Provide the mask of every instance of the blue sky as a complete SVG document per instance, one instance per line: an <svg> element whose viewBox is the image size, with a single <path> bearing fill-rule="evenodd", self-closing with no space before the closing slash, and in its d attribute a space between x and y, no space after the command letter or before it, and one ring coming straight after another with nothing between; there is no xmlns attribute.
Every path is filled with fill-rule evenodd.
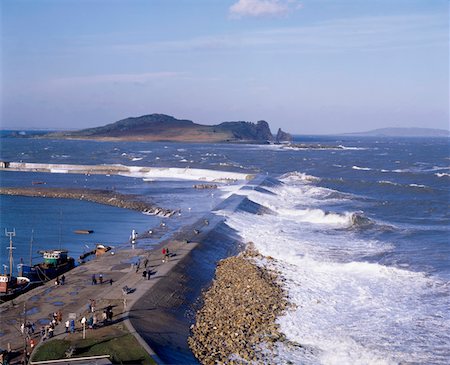
<svg viewBox="0 0 450 365"><path fill-rule="evenodd" d="M296 134L317 134L359 131L383 127L414 127L449 128L449 12L447 0L298 0L130 0L126 1L102 0L1 0L1 128L44 128L75 129L106 124L126 117L154 113L163 113L205 124L236 120L268 120L274 132L279 127Z"/></svg>

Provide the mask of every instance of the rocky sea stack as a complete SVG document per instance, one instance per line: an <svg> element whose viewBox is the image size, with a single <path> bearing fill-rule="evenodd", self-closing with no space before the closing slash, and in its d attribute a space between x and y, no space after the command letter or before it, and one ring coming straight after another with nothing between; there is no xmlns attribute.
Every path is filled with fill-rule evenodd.
<svg viewBox="0 0 450 365"><path fill-rule="evenodd" d="M287 142L291 143L293 140L293 139L292 135L288 133L281 130L279 127L275 140L278 143L283 143Z"/></svg>

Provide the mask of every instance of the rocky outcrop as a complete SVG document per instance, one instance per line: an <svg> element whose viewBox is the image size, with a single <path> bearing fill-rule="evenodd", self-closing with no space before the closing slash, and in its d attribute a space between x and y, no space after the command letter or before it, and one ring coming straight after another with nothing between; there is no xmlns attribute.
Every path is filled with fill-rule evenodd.
<svg viewBox="0 0 450 365"><path fill-rule="evenodd" d="M215 279L211 287L204 295L204 304L201 310L196 314L196 322L192 327L192 334L188 341L192 351L202 364L212 364L270 363L257 345L264 343L269 346L276 341L284 337L279 331L275 320L285 309L287 305L285 294L279 284L277 274L256 265L252 259L258 254L250 249L243 254L223 260L217 266Z"/></svg>
<svg viewBox="0 0 450 365"><path fill-rule="evenodd" d="M0 187L0 195L6 195L27 196L52 198L73 199L82 200L128 209L140 211L147 214L169 217L176 213L174 210L166 209L156 206L140 200L137 196L131 195L127 195L107 190L99 190L55 188L16 188Z"/></svg>
<svg viewBox="0 0 450 365"><path fill-rule="evenodd" d="M277 143L288 142L292 142L293 140L293 139L292 135L288 133L281 130L281 128L279 128L275 139Z"/></svg>

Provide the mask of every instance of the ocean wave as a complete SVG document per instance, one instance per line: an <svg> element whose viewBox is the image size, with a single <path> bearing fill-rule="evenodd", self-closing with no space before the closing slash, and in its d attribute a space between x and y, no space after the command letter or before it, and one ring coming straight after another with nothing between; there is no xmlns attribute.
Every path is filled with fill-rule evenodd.
<svg viewBox="0 0 450 365"><path fill-rule="evenodd" d="M272 257L271 264L281 275L283 285L288 292L289 300L295 305L279 319L280 329L286 336L287 340L275 355L273 363L338 364L444 363L449 350L444 347L450 340L450 319L448 313L448 284L444 283L423 273L410 271L402 267L390 267L374 262L365 262L368 258L382 257L395 250L395 245L369 238L358 229L370 226L377 228L378 224L359 211L341 212L326 211L318 206L321 202L329 206L328 196L330 191L310 184L301 178L285 179L283 185L269 188L276 196L253 191L237 192L246 195L249 199L272 210L276 215L259 215L242 212L225 212L226 224L238 233L245 242L253 242L262 255ZM439 355L435 350L441 346Z"/></svg>
<svg viewBox="0 0 450 365"><path fill-rule="evenodd" d="M427 186L422 184L418 184L412 183L407 185L414 188L427 188Z"/></svg>
<svg viewBox="0 0 450 365"><path fill-rule="evenodd" d="M435 173L434 175L440 178L445 177L450 177L450 173Z"/></svg>
<svg viewBox="0 0 450 365"><path fill-rule="evenodd" d="M366 226L372 223L369 218L365 217L362 212L352 212L338 213L328 212L317 208L315 209L305 209L301 210L281 209L276 210L276 212L284 217L294 219L299 222L309 223L321 225L328 225L337 228L348 228L356 226Z"/></svg>
<svg viewBox="0 0 450 365"><path fill-rule="evenodd" d="M340 145L338 145L339 148L343 150L368 150L368 148L360 147L355 147Z"/></svg>
<svg viewBox="0 0 450 365"><path fill-rule="evenodd" d="M449 340L450 321L446 312L446 289L440 282L423 274L373 263L357 261L357 257L383 253L392 250L392 246L380 242L357 239L352 232L342 231L329 236L323 231L311 231L297 220L288 219L286 215L270 216L228 212L226 224L238 232L246 242L254 242L255 246L263 255L272 257L270 265L281 274L283 285L288 292L289 299L295 306L279 319L280 329L291 343L302 346L286 346L281 357L275 358L274 363L285 363L289 361L296 363L350 364L386 364L404 362L426 363L437 357L433 353L436 330L442 335L441 344ZM306 355L302 348L312 349Z"/></svg>
<svg viewBox="0 0 450 365"><path fill-rule="evenodd" d="M397 183L387 180L381 180L377 182L381 184L392 185L397 186L401 184Z"/></svg>
<svg viewBox="0 0 450 365"><path fill-rule="evenodd" d="M361 170L368 171L372 170L372 168L364 167L360 167L355 165L351 167L353 168L351 169L357 170Z"/></svg>
<svg viewBox="0 0 450 365"><path fill-rule="evenodd" d="M321 180L320 178L300 172L296 171L292 171L294 172L290 172L286 173L279 177L280 180L292 181L313 182L317 182Z"/></svg>

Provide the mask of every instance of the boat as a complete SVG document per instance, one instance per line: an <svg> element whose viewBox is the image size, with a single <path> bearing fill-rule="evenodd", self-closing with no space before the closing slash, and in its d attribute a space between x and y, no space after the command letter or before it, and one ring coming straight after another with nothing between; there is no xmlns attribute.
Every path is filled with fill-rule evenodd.
<svg viewBox="0 0 450 365"><path fill-rule="evenodd" d="M106 246L102 244L97 244L96 247L95 251L95 255L98 256L102 255L107 252L111 250L111 246Z"/></svg>
<svg viewBox="0 0 450 365"><path fill-rule="evenodd" d="M91 234L95 231L91 230L85 229L81 229L79 230L75 230L74 233L79 234Z"/></svg>
<svg viewBox="0 0 450 365"><path fill-rule="evenodd" d="M59 249L55 250L43 250L38 252L43 256L44 261L40 263L31 266L22 264L20 265L19 272L22 276L28 278L32 282L45 282L55 278L61 275L75 267L75 262L73 258L68 256L68 251L63 249Z"/></svg>
<svg viewBox="0 0 450 365"><path fill-rule="evenodd" d="M7 274L0 274L0 301L2 302L7 301L12 299L32 288L31 282L29 278L25 277L19 277L11 276Z"/></svg>
<svg viewBox="0 0 450 365"><path fill-rule="evenodd" d="M4 267L4 273L0 275L0 301L2 302L10 300L32 288L30 279L26 277L20 276L13 276L12 273L13 261L13 257L12 253L14 249L12 239L15 235L15 230L8 232L5 228L5 234L10 237L9 254L9 273L6 273L6 264Z"/></svg>

